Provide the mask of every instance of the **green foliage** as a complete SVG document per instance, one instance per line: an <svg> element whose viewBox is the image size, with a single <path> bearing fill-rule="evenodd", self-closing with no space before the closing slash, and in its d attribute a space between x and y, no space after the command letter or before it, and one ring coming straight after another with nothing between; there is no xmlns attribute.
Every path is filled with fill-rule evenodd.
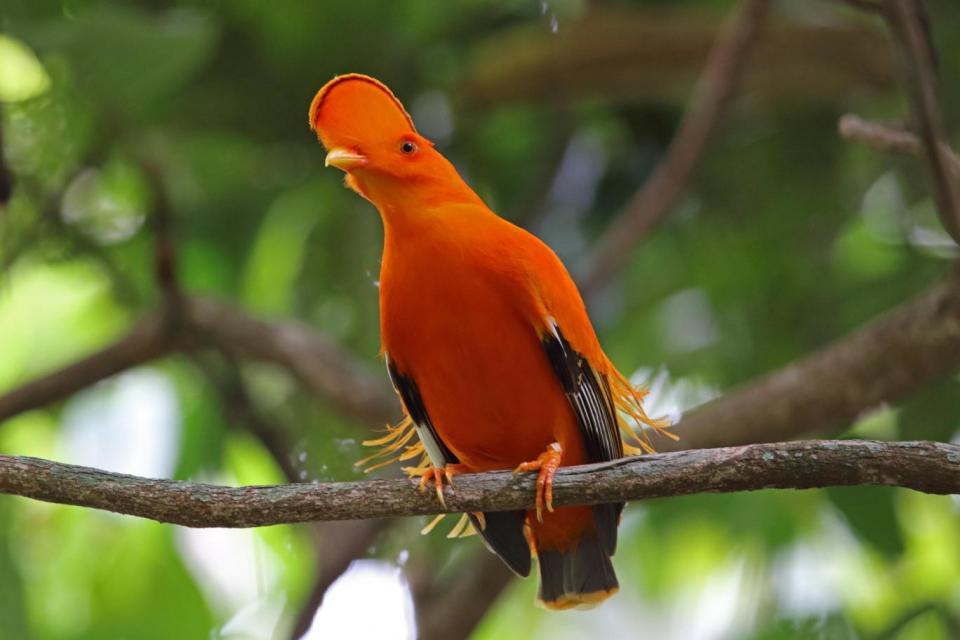
<svg viewBox="0 0 960 640"><path fill-rule="evenodd" d="M6 163L17 176L16 196L0 214L0 392L61 366L119 337L157 301L149 216L163 188L170 206L180 282L188 292L218 296L258 314L312 323L378 372L377 293L381 231L374 209L344 188L305 124L306 107L315 90L335 73L366 71L388 82L495 211L547 238L573 269L660 161L682 114L677 91L688 92L701 62L683 40L668 59L623 61L603 40L575 43L594 59L605 50L611 65L588 69L551 67L552 21L560 34L584 17L616 11L647 21L679 20L698 53L710 45L698 35L732 5L712 0L649 3L568 1L356 2L5 0L0 6L0 118ZM751 80L714 141L684 202L641 243L617 281L589 303L606 351L625 372L666 368L678 387L726 390L823 346L936 281L949 265L921 164L838 139L835 121L847 110L875 119L901 119L905 102L892 84L842 76L838 89L816 72L809 77ZM957 636L960 526L954 500L885 489L849 489L694 496L633 505L627 510L616 561L623 592L594 614L555 615L533 608L535 581L515 582L484 619L474 637L724 637L763 640L806 638L946 638ZM252 533L213 533L212 544L174 527L22 500L0 499L0 638L49 640L284 637L308 592L317 562L312 534L303 527L274 527ZM118 432L149 433L128 456L173 446L172 477L224 482L280 482L281 465L252 434L215 374L233 364L178 354L151 366L153 384L132 397L136 415ZM236 371L254 407L290 447L286 461L303 480L356 480L362 440L376 427L340 415L275 366L241 363ZM72 403L29 412L0 425L0 451L68 460L116 450L106 411L83 423ZM863 417L846 434L882 438L950 440L960 427L960 380L953 378ZM422 523L410 521L367 553L394 564L400 556L431 557L433 573L454 580L479 543L416 535ZM960 21L945 1L929 3L940 54L944 111L953 126L960 99ZM855 13L790 4L779 20L819 32L860 23ZM766 68L810 55L794 41L774 39ZM247 625L256 604L275 616L264 634ZM120 400L123 383L94 389L104 406ZM859 36L838 31L836 57L857 46ZM176 411L155 413L168 383ZM222 575L198 560L196 548L216 559ZM255 560L216 557L217 545ZM425 120L450 112L449 130ZM233 593L230 580L254 589Z"/></svg>

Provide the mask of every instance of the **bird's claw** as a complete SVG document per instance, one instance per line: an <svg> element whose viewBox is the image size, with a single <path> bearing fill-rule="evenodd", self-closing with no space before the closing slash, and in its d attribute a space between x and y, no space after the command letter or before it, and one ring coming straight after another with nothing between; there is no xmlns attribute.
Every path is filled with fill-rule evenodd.
<svg viewBox="0 0 960 640"><path fill-rule="evenodd" d="M420 478L418 488L423 492L432 479L438 500L445 509L446 505L443 493L443 482L445 478L450 487L454 486L453 477L466 471L465 466L458 464L449 464L442 467L431 467L424 471Z"/></svg>
<svg viewBox="0 0 960 640"><path fill-rule="evenodd" d="M536 514L538 522L543 522L543 512L544 504L549 512L554 512L552 488L553 480L562 458L562 449L558 443L554 442L534 460L529 462L523 462L514 469L513 473L538 471L536 486Z"/></svg>

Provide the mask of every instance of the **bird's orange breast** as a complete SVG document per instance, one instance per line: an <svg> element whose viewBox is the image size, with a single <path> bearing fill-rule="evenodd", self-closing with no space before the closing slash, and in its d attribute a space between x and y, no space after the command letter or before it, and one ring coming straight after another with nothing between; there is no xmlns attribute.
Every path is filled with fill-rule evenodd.
<svg viewBox="0 0 960 640"><path fill-rule="evenodd" d="M442 220L417 231L416 242L388 231L381 274L381 331L384 350L397 369L415 380L427 411L440 438L462 463L473 470L505 469L535 458L552 442L559 441L564 450L564 465L586 461L575 417L544 352L537 326L531 321L530 307L517 292L519 274L513 272L502 256L516 255L516 249L502 246L510 239L487 228L484 219L465 226L461 219L456 229L445 229Z"/></svg>

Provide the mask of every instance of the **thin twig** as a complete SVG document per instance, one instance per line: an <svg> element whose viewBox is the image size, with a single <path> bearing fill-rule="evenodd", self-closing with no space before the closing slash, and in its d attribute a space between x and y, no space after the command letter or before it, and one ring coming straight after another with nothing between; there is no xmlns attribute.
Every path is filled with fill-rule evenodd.
<svg viewBox="0 0 960 640"><path fill-rule="evenodd" d="M0 456L0 492L44 501L99 509L192 527L250 527L299 522L345 520L452 513L528 509L534 506L535 474L516 475L507 471L458 476L455 487L444 487L445 507L431 492L417 491L409 479L230 487L180 481L148 479L28 457ZM804 441L685 451L628 458L598 464L560 468L553 487L554 504L559 507L667 497L707 492L724 493L768 488L803 489L832 486L873 485L897 486L935 494L960 494L960 445L930 442Z"/></svg>
<svg viewBox="0 0 960 640"><path fill-rule="evenodd" d="M920 157L924 156L924 148L922 143L916 135L905 129L885 124L867 121L854 114L845 114L838 122L838 131L843 138L863 143L877 150ZM952 180L960 182L960 156L944 142L940 141L941 152Z"/></svg>
<svg viewBox="0 0 960 640"><path fill-rule="evenodd" d="M293 461L294 446L288 435L288 430L279 425L274 421L268 421L254 405L238 370L238 364L230 358L223 358L224 363L215 362L203 354L194 354L194 361L206 377L220 401L221 408L228 423L232 426L245 429L257 439L274 460L288 482L295 483L303 480Z"/></svg>
<svg viewBox="0 0 960 640"><path fill-rule="evenodd" d="M183 320L183 294L180 288L176 260L176 245L174 231L175 217L162 171L153 159L140 158L139 162L151 186L154 200L150 217L154 243L154 277L161 295L162 302L161 309L164 319L168 324L171 331L177 331L177 324Z"/></svg>
<svg viewBox="0 0 960 640"><path fill-rule="evenodd" d="M581 277L582 289L586 295L603 286L622 265L639 241L679 202L700 162L707 144L723 117L739 83L749 55L759 35L769 4L767 0L745 0L713 46L702 75L696 85L692 98L663 160L628 205L625 211L600 238Z"/></svg>
<svg viewBox="0 0 960 640"><path fill-rule="evenodd" d="M902 51L905 81L909 89L913 116L920 140L923 144L924 154L933 187L933 195L941 222L946 230L956 242L960 245L960 197L955 180L951 180L947 167L949 160L941 144L945 139L937 97L937 82L932 49L930 45L922 5L916 1L906 0L886 0L888 20Z"/></svg>

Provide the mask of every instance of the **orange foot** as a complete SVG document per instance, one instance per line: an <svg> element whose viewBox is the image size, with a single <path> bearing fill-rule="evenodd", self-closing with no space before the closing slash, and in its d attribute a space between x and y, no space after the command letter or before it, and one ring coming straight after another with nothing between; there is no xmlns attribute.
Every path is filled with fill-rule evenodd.
<svg viewBox="0 0 960 640"><path fill-rule="evenodd" d="M450 485L453 486L453 476L469 471L463 464L449 464L443 467L430 467L424 471L420 478L419 485L419 489L423 492L432 478L434 483L437 497L442 506L446 507L443 495L443 482L444 477Z"/></svg>
<svg viewBox="0 0 960 640"><path fill-rule="evenodd" d="M521 472L538 471L538 475L536 483L536 510L537 520L542 523L543 519L542 515L544 504L549 512L553 512L552 496L552 486L554 477L561 463L562 451L560 444L555 441L542 453L534 461L521 463L514 471L514 475Z"/></svg>

